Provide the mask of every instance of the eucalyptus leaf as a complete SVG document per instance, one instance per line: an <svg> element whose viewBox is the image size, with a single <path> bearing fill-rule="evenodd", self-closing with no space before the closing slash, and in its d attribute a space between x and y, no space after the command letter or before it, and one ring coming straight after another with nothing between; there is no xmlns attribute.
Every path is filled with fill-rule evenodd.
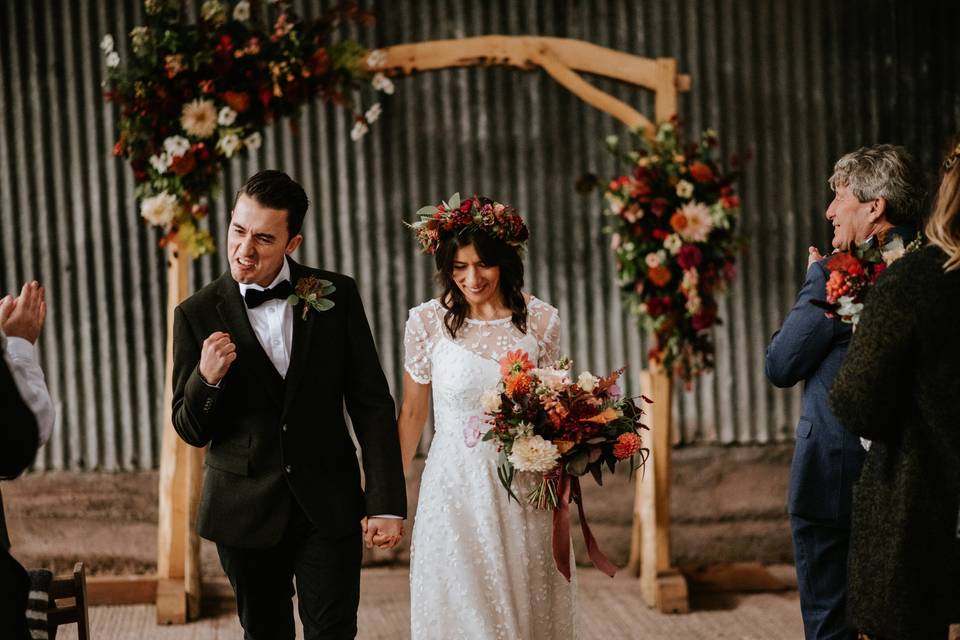
<svg viewBox="0 0 960 640"><path fill-rule="evenodd" d="M416 213L416 217L428 217L432 216L437 209L436 205L428 205L420 208Z"/></svg>
<svg viewBox="0 0 960 640"><path fill-rule="evenodd" d="M291 294L291 295L287 297L286 301L288 305L293 306L297 305L299 303L300 299L296 294Z"/></svg>
<svg viewBox="0 0 960 640"><path fill-rule="evenodd" d="M589 462L589 455L585 452L580 452L571 458L569 462L567 463L566 468L569 473L576 476L581 476L586 473Z"/></svg>
<svg viewBox="0 0 960 640"><path fill-rule="evenodd" d="M327 296L331 294L336 291L336 286L332 285L326 285L321 289L320 294L322 296Z"/></svg>
<svg viewBox="0 0 960 640"><path fill-rule="evenodd" d="M318 280L318 285L323 288L324 287L332 286L333 283L331 281L323 279L319 279L321 280Z"/></svg>
<svg viewBox="0 0 960 640"><path fill-rule="evenodd" d="M461 200L459 192L452 194L449 200L449 209L458 209L461 205Z"/></svg>
<svg viewBox="0 0 960 640"><path fill-rule="evenodd" d="M321 298L315 302L315 307L320 311L326 311L333 308L335 305L333 302L325 298Z"/></svg>

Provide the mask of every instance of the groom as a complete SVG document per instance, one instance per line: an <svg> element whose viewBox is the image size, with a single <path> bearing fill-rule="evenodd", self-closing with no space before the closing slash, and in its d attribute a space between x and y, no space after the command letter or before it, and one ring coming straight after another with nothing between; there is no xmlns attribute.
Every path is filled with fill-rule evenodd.
<svg viewBox="0 0 960 640"><path fill-rule="evenodd" d="M197 526L199 535L216 542L220 560L236 594L239 617L247 640L294 639L292 603L294 577L305 638L355 638L363 542L389 549L401 539L406 511L405 486L392 398L379 361L355 282L346 276L304 267L287 257L302 243L300 231L309 202L302 187L281 171L258 172L237 192L226 243L230 270L183 302L175 311L173 425L182 439L195 447L209 445ZM362 490L356 451L345 424L344 403L362 450L365 484ZM324 299L315 306L289 296L307 293L305 287ZM330 281L336 290L323 289L312 278Z"/></svg>

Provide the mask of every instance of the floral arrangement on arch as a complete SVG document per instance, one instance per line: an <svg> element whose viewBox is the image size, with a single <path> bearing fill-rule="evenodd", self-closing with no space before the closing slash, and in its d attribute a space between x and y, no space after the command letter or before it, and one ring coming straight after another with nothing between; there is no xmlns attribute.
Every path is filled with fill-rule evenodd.
<svg viewBox="0 0 960 640"><path fill-rule="evenodd" d="M604 229L610 235L622 297L628 309L639 317L641 326L653 340L648 357L689 384L700 374L713 367L714 349L710 328L719 323L717 297L735 277L735 260L741 244L736 232L740 201L732 186L737 173L725 173L713 156L718 146L716 132L705 130L698 143L684 144L677 119L659 125L652 140L639 131L631 131L629 149L622 155L630 171L609 181L604 194L609 225ZM611 153L620 153L620 140L612 135L606 140Z"/></svg>
<svg viewBox="0 0 960 640"><path fill-rule="evenodd" d="M199 22L190 23L181 0L144 0L146 23L131 30L123 58L109 33L101 42L107 69L105 99L119 106L119 136L112 153L130 160L143 219L164 229L161 247L172 241L195 257L215 251L214 240L198 223L208 213L209 199L218 186L222 166L232 158L255 151L261 146L263 132L268 123L285 116L295 116L303 104L315 98L347 108L355 116L351 137L358 141L382 112L378 102L364 112L355 104L354 93L365 87L393 94L393 82L374 70L385 62L382 52L370 51L352 39L335 39L336 28L346 22L369 27L374 18L352 2L337 5L308 23L292 13L288 1L205 0L200 7Z"/></svg>

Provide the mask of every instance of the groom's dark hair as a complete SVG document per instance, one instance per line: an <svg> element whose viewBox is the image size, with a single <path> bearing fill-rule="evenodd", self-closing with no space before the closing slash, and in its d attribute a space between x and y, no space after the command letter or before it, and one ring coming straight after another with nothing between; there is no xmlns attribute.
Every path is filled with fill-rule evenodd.
<svg viewBox="0 0 960 640"><path fill-rule="evenodd" d="M241 195L246 195L265 207L287 210L288 215L287 221L290 239L299 234L309 205L309 201L303 187L284 172L277 170L263 170L250 177L237 193L235 198L234 207Z"/></svg>

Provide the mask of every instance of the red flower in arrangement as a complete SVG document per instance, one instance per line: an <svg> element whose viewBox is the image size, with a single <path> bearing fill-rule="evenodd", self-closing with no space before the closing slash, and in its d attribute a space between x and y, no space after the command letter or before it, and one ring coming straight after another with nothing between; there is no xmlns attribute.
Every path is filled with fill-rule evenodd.
<svg viewBox="0 0 960 640"><path fill-rule="evenodd" d="M638 434L634 433L623 433L618 438L613 448L614 456L619 460L627 459L638 453L642 448L642 440Z"/></svg>
<svg viewBox="0 0 960 640"><path fill-rule="evenodd" d="M516 374L525 373L535 367L529 360L529 356L525 351L517 350L518 351L508 352L500 361L502 376L507 377Z"/></svg>
<svg viewBox="0 0 960 640"><path fill-rule="evenodd" d="M186 154L175 156L172 159L169 169L179 176L184 176L193 172L196 167L196 158L193 153L187 152Z"/></svg>
<svg viewBox="0 0 960 640"><path fill-rule="evenodd" d="M706 183L714 179L714 174L712 170L709 166L702 162L693 162L689 168L689 173L694 180L699 183Z"/></svg>
<svg viewBox="0 0 960 640"><path fill-rule="evenodd" d="M700 249L696 245L686 244L681 247L677 255L677 264L684 270L693 269L699 266L701 263L703 255Z"/></svg>
<svg viewBox="0 0 960 640"><path fill-rule="evenodd" d="M515 398L519 396L525 395L530 392L531 386L531 377L524 373L516 373L505 378L505 392L511 397Z"/></svg>
<svg viewBox="0 0 960 640"><path fill-rule="evenodd" d="M682 212L678 211L672 215L670 219L670 225L675 231L680 232L684 230L687 226L687 218Z"/></svg>
<svg viewBox="0 0 960 640"><path fill-rule="evenodd" d="M648 315L654 318L661 316L669 310L673 305L673 299L669 296L661 296L659 297L651 297L646 301L647 311Z"/></svg>
<svg viewBox="0 0 960 640"><path fill-rule="evenodd" d="M655 266L648 273L648 278L656 287L664 287L671 280L672 275L669 269L663 266Z"/></svg>
<svg viewBox="0 0 960 640"><path fill-rule="evenodd" d="M842 272L851 275L863 275L865 272L863 266L859 260L849 253L845 252L837 254L830 259L827 264L827 268L834 272Z"/></svg>
<svg viewBox="0 0 960 640"><path fill-rule="evenodd" d="M232 109L238 113L244 113L249 109L250 103L250 94L246 92L228 90L223 93L222 97L225 103Z"/></svg>
<svg viewBox="0 0 960 640"><path fill-rule="evenodd" d="M640 326L653 340L650 357L688 382L712 366L713 340L703 330L718 324L716 298L734 278L734 262L742 244L736 234L739 200L732 187L736 174L725 171L716 159L716 134L709 130L701 134L699 142L684 143L678 121L661 123L651 135L636 134L630 138L631 146L621 156L628 165L623 174L608 180L605 196L610 223L606 230L622 240L611 244L625 305L640 316ZM619 143L607 142L608 147L621 151Z"/></svg>

